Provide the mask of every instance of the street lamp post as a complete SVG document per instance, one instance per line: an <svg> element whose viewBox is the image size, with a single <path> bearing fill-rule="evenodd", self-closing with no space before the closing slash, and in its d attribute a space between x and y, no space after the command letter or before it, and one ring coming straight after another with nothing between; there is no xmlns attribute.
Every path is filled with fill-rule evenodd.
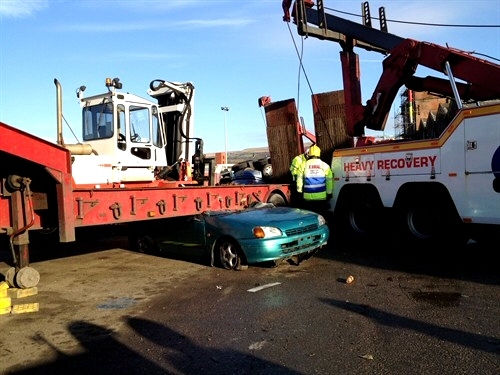
<svg viewBox="0 0 500 375"><path fill-rule="evenodd" d="M226 119L226 115L229 110L229 107L221 107L221 110L224 111L224 127L225 145L225 164L228 164L228 160L227 145L227 132Z"/></svg>

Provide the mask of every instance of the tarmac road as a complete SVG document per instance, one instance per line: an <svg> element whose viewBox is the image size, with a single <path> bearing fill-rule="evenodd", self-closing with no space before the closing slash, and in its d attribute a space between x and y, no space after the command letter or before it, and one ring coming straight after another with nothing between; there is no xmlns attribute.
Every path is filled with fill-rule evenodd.
<svg viewBox="0 0 500 375"><path fill-rule="evenodd" d="M25 298L26 302L39 302L39 311L16 315L0 315L0 374L338 374L500 374L500 277L493 256L493 249L473 244L466 245L455 258L439 264L435 257L404 253L404 247L398 248L399 255L334 247L332 242L315 256L299 265L284 263L277 267L255 266L241 272L217 269L190 257L151 256L128 251L124 238L84 241L51 251L36 250L30 264L41 273L38 294ZM9 254L0 252L0 273L8 268ZM354 275L354 283L346 284L346 277Z"/></svg>

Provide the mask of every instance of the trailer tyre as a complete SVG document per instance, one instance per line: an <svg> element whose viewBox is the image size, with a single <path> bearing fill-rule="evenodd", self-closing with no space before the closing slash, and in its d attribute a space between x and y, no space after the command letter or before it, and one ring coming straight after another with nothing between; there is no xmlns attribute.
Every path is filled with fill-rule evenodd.
<svg viewBox="0 0 500 375"><path fill-rule="evenodd" d="M267 201L268 203L272 203L274 206L279 207L279 206L284 207L288 206L286 199L280 194L278 193L272 193L269 197Z"/></svg>

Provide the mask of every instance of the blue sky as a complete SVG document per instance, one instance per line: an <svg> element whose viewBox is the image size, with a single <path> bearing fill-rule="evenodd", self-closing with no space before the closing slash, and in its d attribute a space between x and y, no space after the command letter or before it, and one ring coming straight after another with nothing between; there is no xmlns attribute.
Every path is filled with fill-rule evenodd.
<svg viewBox="0 0 500 375"><path fill-rule="evenodd" d="M224 114L226 118L228 151L267 146L264 112L258 105L258 97L269 96L275 101L295 98L309 131L314 131L311 104L311 91L318 93L343 89L339 57L340 47L337 43L308 38L301 40L294 25L282 21L281 0L170 0L166 1L116 0L0 0L0 121L51 141L56 139L56 93L54 78L62 84L64 116L74 131L79 135L80 111L75 92L81 84L87 87L86 96L106 91L104 81L106 77L120 77L124 90L146 97L150 81L158 79L193 83L196 89L194 114L195 136L203 138L205 152L216 152L225 150ZM481 53L500 59L500 28L438 27L394 23L389 20L452 25L500 25L500 0L467 1L386 0L369 2L372 17L377 17L379 7L384 7L390 32L399 36ZM381 73L382 54L356 49L360 57L363 102L370 97ZM324 5L335 15L361 23L361 19L334 11L361 14L361 1L341 1L325 0ZM307 80L299 70L299 62L295 45L302 51ZM71 142L69 130L65 124L65 139ZM393 125L387 124L386 133L391 134ZM230 108L228 112L221 111L222 106ZM373 20L375 28L379 21Z"/></svg>

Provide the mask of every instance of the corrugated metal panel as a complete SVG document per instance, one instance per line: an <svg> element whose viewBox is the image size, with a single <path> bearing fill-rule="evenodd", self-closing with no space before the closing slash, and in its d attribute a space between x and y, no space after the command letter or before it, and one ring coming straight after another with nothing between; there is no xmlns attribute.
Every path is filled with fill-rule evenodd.
<svg viewBox="0 0 500 375"><path fill-rule="evenodd" d="M273 181L283 183L287 183L291 182L291 177L289 170L291 162L294 157L302 152L301 143L301 138L297 128L299 124L296 106L294 98L282 101L274 102L265 106L265 110L267 126L266 130L270 155L273 169Z"/></svg>
<svg viewBox="0 0 500 375"><path fill-rule="evenodd" d="M346 129L345 103L343 90L335 91L317 94L312 95L312 101L313 107L316 142L322 151L321 155L321 159L330 165L334 149L339 148L354 147L353 138L348 135Z"/></svg>

